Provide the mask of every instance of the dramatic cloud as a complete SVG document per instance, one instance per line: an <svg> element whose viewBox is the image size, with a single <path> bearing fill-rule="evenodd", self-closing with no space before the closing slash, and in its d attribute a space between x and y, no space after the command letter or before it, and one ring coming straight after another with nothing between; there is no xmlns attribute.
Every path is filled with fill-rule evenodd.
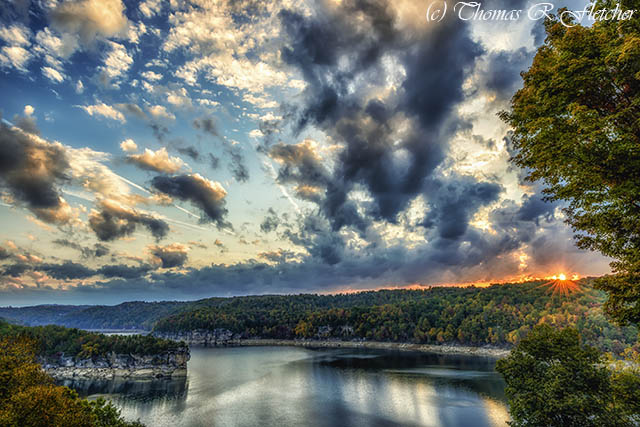
<svg viewBox="0 0 640 427"><path fill-rule="evenodd" d="M276 147L272 154L285 162L285 169L279 173L279 179L296 183L303 197L314 197L331 223L334 230L353 225L363 233L368 224L353 200L352 191L362 185L373 199L367 211L369 217L395 223L399 212L403 211L413 199L422 194L426 179L444 159L447 142L462 120L455 115L454 106L463 99L465 72L482 52L481 46L472 41L464 22L450 18L422 33L407 35L398 29L393 11L384 3L347 1L307 17L287 10L279 15L292 43L281 52L285 61L300 70L307 84L304 94L306 101L296 112L296 129L302 129L312 125L321 129L337 142L345 145L332 172L327 173L317 160L307 153L287 158L283 157L283 147ZM390 78L398 78L394 89L399 97L371 98L370 92L376 90L376 85ZM388 76L387 62L392 57L405 73ZM351 21L351 16L359 16L361 21L356 27ZM322 188L325 197L318 196L317 188Z"/></svg>
<svg viewBox="0 0 640 427"><path fill-rule="evenodd" d="M165 176L158 176L154 178L151 183L154 189L162 193L183 201L188 201L202 210L203 214L201 222L215 222L218 228L232 228L232 224L224 220L229 211L225 208L226 202L225 198L227 193L219 182L213 182L205 178L198 174L191 175Z"/></svg>
<svg viewBox="0 0 640 427"><path fill-rule="evenodd" d="M522 278L572 270L583 275L609 272L606 258L576 250L559 204L543 202L540 184L523 182L524 172L507 162L514 153L507 126L494 113L506 108L545 33L542 24L464 21L449 12L441 22L426 22L426 4L409 0L351 0L310 2L202 1L183 2L100 0L59 0L39 2L9 2L0 9L0 68L7 81L4 108L12 117L0 125L0 202L8 240L0 250L0 299L12 303L86 301L117 302L133 299L181 299L233 294L320 291ZM524 1L490 0L486 8L524 8ZM47 135L61 138L63 143L48 141L36 125L36 117ZM21 94L31 94L20 103L11 100Z"/></svg>
<svg viewBox="0 0 640 427"><path fill-rule="evenodd" d="M478 182L472 178L467 176L454 180L449 180L445 182L434 182L427 186L427 190L430 195L429 202L431 208L423 221L422 225L429 229L433 228L437 230L439 237L446 239L458 239L466 233L470 220L479 208L496 201L502 189L499 184L484 182Z"/></svg>
<svg viewBox="0 0 640 427"><path fill-rule="evenodd" d="M18 128L9 126L4 123L0 123L0 182L10 193L13 198L22 203L40 219L46 222L62 224L68 221L71 217L70 207L60 195L59 186L70 179L70 165L63 146L57 143L50 143L33 134L25 132Z"/></svg>
<svg viewBox="0 0 640 427"><path fill-rule="evenodd" d="M92 210L89 216L89 225L96 234L99 239L103 241L110 241L131 235L135 230L138 225L147 228L152 235L158 240L162 239L167 235L169 228L166 222L149 214L139 212L133 209L122 206L110 201L105 200L99 204L100 211Z"/></svg>

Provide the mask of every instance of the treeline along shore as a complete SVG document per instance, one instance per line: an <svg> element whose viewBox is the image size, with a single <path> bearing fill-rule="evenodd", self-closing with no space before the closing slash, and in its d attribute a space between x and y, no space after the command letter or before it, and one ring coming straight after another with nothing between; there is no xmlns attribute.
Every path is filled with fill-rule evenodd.
<svg viewBox="0 0 640 427"><path fill-rule="evenodd" d="M107 335L54 325L34 327L19 326L0 320L0 338L4 337L35 342L37 361L48 374L55 378L67 378L82 377L106 379L116 377L145 378L173 377L186 375L187 363L190 357L189 347L184 343L159 338L148 335Z"/></svg>
<svg viewBox="0 0 640 427"><path fill-rule="evenodd" d="M562 293L545 285L545 281L493 285L486 287L435 287L419 290L385 290L333 295L270 295L204 299L184 302L129 302L113 306L45 306L0 308L0 316L27 325L54 323L83 329L140 330L150 331L147 338L132 336L130 342L139 342L141 347L160 348L167 342L201 345L289 345L311 347L379 348L430 352L503 356L537 325L546 324L559 328L574 327L579 331L584 342L602 351L620 355L627 351L640 352L637 327L619 326L607 320L602 307L607 295L593 288L588 278L575 283L569 291ZM101 364L130 367L124 361L149 366L149 359L105 358L114 351L105 344L95 355L84 342L75 352L76 358L83 351ZM167 363L180 371L184 357L169 355L189 350L166 349ZM115 354L142 354L138 351L122 352L116 350ZM143 353L155 360L161 359L157 354ZM86 361L73 365L80 369ZM158 342L141 343L159 338ZM127 337L116 337L114 343ZM165 374L151 369L154 374Z"/></svg>
<svg viewBox="0 0 640 427"><path fill-rule="evenodd" d="M436 287L424 290L388 290L336 295L259 296L230 298L211 306L202 306L163 317L155 323L153 330L155 336L184 340L195 344L230 343L242 344L254 341L310 346L371 346L382 345L397 348L424 348L430 351L470 348L493 348L500 353L516 344L538 324L548 324L559 328L574 327L580 332L585 342L607 352L619 355L628 349L638 350L638 330L633 326L621 327L607 320L602 309L606 295L592 287L589 280L582 280L573 287L570 293L559 294L542 281L524 283L493 285L485 288L475 287Z"/></svg>

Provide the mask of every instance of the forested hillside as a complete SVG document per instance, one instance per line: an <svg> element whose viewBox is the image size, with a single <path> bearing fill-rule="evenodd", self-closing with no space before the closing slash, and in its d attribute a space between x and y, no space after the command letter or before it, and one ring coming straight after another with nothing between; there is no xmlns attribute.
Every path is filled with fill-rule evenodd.
<svg viewBox="0 0 640 427"><path fill-rule="evenodd" d="M185 302L174 301L156 302L144 302L140 301L128 302L113 306L105 306L101 305L89 306L44 305L28 307L0 307L0 316L13 322L28 326L37 326L53 324L69 327L85 329L131 329L150 330L157 320L172 314L201 307L213 306L226 300L221 298L210 298L204 300Z"/></svg>
<svg viewBox="0 0 640 427"><path fill-rule="evenodd" d="M24 337L34 342L37 355L46 358L57 357L62 354L66 356L81 359L104 356L112 352L119 354L154 355L173 350L177 350L185 346L184 344L162 339L147 335L106 335L84 331L78 329L52 325L47 326L29 327L10 324L0 318L0 339L8 337Z"/></svg>
<svg viewBox="0 0 640 427"><path fill-rule="evenodd" d="M517 343L535 325L543 323L564 327L575 326L587 342L603 350L619 353L627 347L636 345L638 335L635 327L619 327L608 321L601 310L606 294L592 288L589 280L581 280L579 291L566 295L553 295L548 287L541 287L542 281L514 284L495 285L485 288L436 287L424 290L386 290L334 295L273 295L207 299L190 302L129 302L114 306L44 306L0 309L0 316L25 324L54 324L89 329L141 329L175 333L199 329L210 330L223 328L246 337L287 339L300 338L334 338L426 343L456 343L468 345L511 345Z"/></svg>
<svg viewBox="0 0 640 427"><path fill-rule="evenodd" d="M579 292L568 295L552 295L548 287L540 287L544 282L496 285L485 288L467 288L439 287L426 290L388 290L337 295L256 296L233 298L215 308L201 308L170 316L157 322L155 332L176 332L200 329L210 330L223 328L246 337L289 339L294 338L358 338L370 340L427 343L456 343L470 345L511 345L516 343L538 324L545 323L560 327L575 326L587 342L603 350L620 353L627 347L637 345L638 332L635 327L618 327L607 320L601 309L606 296L601 292L593 289L587 281L583 281Z"/></svg>

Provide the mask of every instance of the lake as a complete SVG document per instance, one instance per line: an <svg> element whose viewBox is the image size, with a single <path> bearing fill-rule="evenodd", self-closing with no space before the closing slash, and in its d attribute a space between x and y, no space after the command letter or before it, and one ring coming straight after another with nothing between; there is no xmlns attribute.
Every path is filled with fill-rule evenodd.
<svg viewBox="0 0 640 427"><path fill-rule="evenodd" d="M95 398L102 396L112 399L127 419L139 419L149 427L234 426L328 426L505 426L508 416L504 393L504 382L494 370L495 361L489 358L370 350L332 349L315 350L293 347L236 347L232 348L193 348L187 378L130 381L120 380L101 381L85 380L66 381L61 383L77 389L81 395Z"/></svg>

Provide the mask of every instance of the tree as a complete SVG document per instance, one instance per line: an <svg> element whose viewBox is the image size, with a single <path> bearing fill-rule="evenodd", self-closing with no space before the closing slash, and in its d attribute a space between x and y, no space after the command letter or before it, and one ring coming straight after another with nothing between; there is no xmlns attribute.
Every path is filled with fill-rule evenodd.
<svg viewBox="0 0 640 427"><path fill-rule="evenodd" d="M528 171L528 179L532 181L543 180L547 199L569 201L565 211L568 222L576 233L579 248L595 250L616 260L611 264L615 274L599 280L596 285L610 295L604 309L620 323L640 322L640 14L640 0L606 0L596 2L595 9L613 9L618 2L622 10L636 10L631 19L599 21L588 27L577 25L570 28L562 24L571 22L567 17L549 19L545 22L547 38L537 53L530 69L522 74L524 85L513 97L510 111L502 111L499 116L513 128L512 140L515 151L512 161Z"/></svg>
<svg viewBox="0 0 640 427"><path fill-rule="evenodd" d="M28 426L33 427L63 426L74 427L144 427L139 422L130 423L121 418L119 410L109 402L102 400L92 402L79 398L76 392L66 387L55 385L51 377L45 374L36 360L36 341L26 336L6 336L0 340L0 425L10 427Z"/></svg>
<svg viewBox="0 0 640 427"><path fill-rule="evenodd" d="M529 335L518 344L508 357L497 362L496 368L503 376L506 382L506 392L509 402L513 426L560 426L564 427L609 426L619 426L632 425L629 416L635 412L615 391L627 391L627 384L619 384L618 388L612 383L611 372L604 363L598 350L582 344L580 336L575 329L557 330L547 325L539 325L532 330Z"/></svg>

